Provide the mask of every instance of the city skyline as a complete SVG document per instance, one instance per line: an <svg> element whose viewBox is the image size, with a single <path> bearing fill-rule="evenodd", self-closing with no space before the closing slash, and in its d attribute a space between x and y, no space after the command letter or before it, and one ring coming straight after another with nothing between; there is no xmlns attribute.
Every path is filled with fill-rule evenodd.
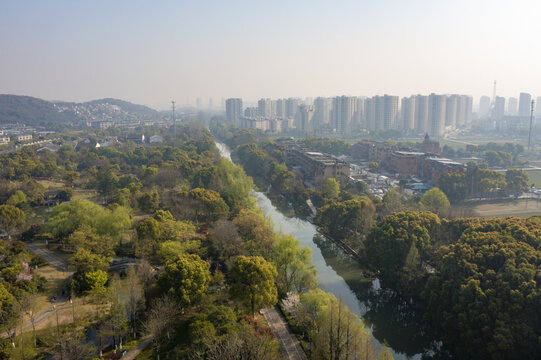
<svg viewBox="0 0 541 360"><path fill-rule="evenodd" d="M541 84L534 80L541 78L541 68L536 64L541 55L528 36L540 30L536 16L541 10L541 4L534 1L463 1L445 2L429 1L333 2L313 1L258 3L234 0L230 2L159 1L147 3L121 1L109 2L32 1L4 2L0 6L0 44L5 51L0 58L0 93L27 95L51 100L82 101L106 97L118 98L166 110L173 98L180 104L197 104L197 99L213 99L217 108L221 98L240 97L250 102L260 98L336 96L343 95L354 96L387 93L402 97L414 94L468 94L476 98L491 94L493 81L498 80L498 97L518 97L520 93L541 94Z"/></svg>

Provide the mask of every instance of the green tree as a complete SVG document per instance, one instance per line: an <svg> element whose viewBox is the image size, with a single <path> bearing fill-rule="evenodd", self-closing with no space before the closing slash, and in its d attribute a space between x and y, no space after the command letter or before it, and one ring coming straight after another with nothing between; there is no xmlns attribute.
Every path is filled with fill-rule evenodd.
<svg viewBox="0 0 541 360"><path fill-rule="evenodd" d="M322 187L322 192L324 197L331 199L333 199L337 198L340 192L340 185L338 181L336 179L332 178L327 178L329 179L326 179Z"/></svg>
<svg viewBox="0 0 541 360"><path fill-rule="evenodd" d="M182 206L175 208L180 209L182 213L196 222L202 221L214 221L221 218L227 218L229 215L229 207L221 197L219 193L213 190L209 190L200 188L195 188L188 192L180 192L178 195L178 199L175 203Z"/></svg>
<svg viewBox="0 0 541 360"><path fill-rule="evenodd" d="M506 190L513 195L518 196L523 193L527 191L529 187L528 184L529 178L528 174L524 171L519 169L508 169L505 174L506 186Z"/></svg>
<svg viewBox="0 0 541 360"><path fill-rule="evenodd" d="M161 236L161 232L160 223L153 218L149 218L139 223L136 227L137 238L136 245L136 256L143 258L147 258L153 255L157 248L158 244L158 240Z"/></svg>
<svg viewBox="0 0 541 360"><path fill-rule="evenodd" d="M312 250L307 246L301 248L299 240L288 234L284 234L278 236L274 244L274 250L272 258L272 262L276 267L278 275L277 278L278 287L281 294L286 294L291 291L301 292L305 292L313 288L317 287L317 272L312 262Z"/></svg>
<svg viewBox="0 0 541 360"><path fill-rule="evenodd" d="M369 171L373 173L377 173L379 169L379 164L376 162L370 162L369 165Z"/></svg>
<svg viewBox="0 0 541 360"><path fill-rule="evenodd" d="M104 271L108 269L111 260L110 258L91 253L88 249L79 249L69 260L70 266L76 270L76 272L82 273L84 274L95 271L100 270Z"/></svg>
<svg viewBox="0 0 541 360"><path fill-rule="evenodd" d="M441 223L437 215L427 212L398 212L388 216L372 228L365 242L366 248L365 256L369 266L374 270L379 271L383 279L398 286L411 282L412 269L416 269L417 261L429 260L433 255L433 246L435 242L435 236ZM419 257L414 253L417 249ZM405 265L408 272L405 272Z"/></svg>
<svg viewBox="0 0 541 360"><path fill-rule="evenodd" d="M79 179L80 175L78 172L74 171L67 171L63 178L64 182L65 182L66 186L70 188L74 186L75 182Z"/></svg>
<svg viewBox="0 0 541 360"><path fill-rule="evenodd" d="M422 208L435 213L441 216L447 214L450 208L450 203L446 195L438 188L434 187L426 192L423 196L420 201Z"/></svg>
<svg viewBox="0 0 541 360"><path fill-rule="evenodd" d="M239 235L243 242L243 249L236 249L242 252L243 250L248 252L248 254L260 255L266 258L270 258L275 237L274 232L270 223L263 215L259 209L245 209L240 211L237 217L233 221L234 224Z"/></svg>
<svg viewBox="0 0 541 360"><path fill-rule="evenodd" d="M440 189L444 192L450 201L454 203L459 202L465 199L468 194L468 187L466 178L466 174L452 173L448 173L439 179L439 185Z"/></svg>
<svg viewBox="0 0 541 360"><path fill-rule="evenodd" d="M103 236L107 235L114 240L118 241L125 230L131 227L131 221L128 209L118 206L108 209L87 200L76 200L64 203L54 207L48 217L45 226L45 231L51 233L55 237L62 240L66 239L78 229L82 227L86 227L91 229L98 235Z"/></svg>
<svg viewBox="0 0 541 360"><path fill-rule="evenodd" d="M182 306L187 306L195 303L200 300L206 291L210 282L210 276L209 265L197 255L193 254L181 254L173 261L166 264L165 271L158 277L158 285L163 293L175 298Z"/></svg>
<svg viewBox="0 0 541 360"><path fill-rule="evenodd" d="M7 205L11 205L19 208L24 211L28 206L28 203L26 195L20 190L17 190L16 192L11 195L8 199L6 203Z"/></svg>
<svg viewBox="0 0 541 360"><path fill-rule="evenodd" d="M248 306L252 314L264 307L273 306L277 301L277 289L274 281L277 276L277 272L275 267L260 256L245 257L240 255L236 260L230 272L231 288L230 286L231 295Z"/></svg>
<svg viewBox="0 0 541 360"><path fill-rule="evenodd" d="M23 211L16 207L11 205L0 205L0 230L4 230L10 236L14 235L18 231L24 226L25 222L25 215Z"/></svg>
<svg viewBox="0 0 541 360"><path fill-rule="evenodd" d="M189 254L187 253L198 254L201 250L201 241L197 240L190 240L182 242L178 241L174 241L168 240L160 243L156 254L162 263L167 263L173 260L182 254Z"/></svg>
<svg viewBox="0 0 541 360"><path fill-rule="evenodd" d="M142 195L141 196L138 201L139 208L143 211L149 213L151 213L158 209L160 199L158 191L154 189L153 191L147 192Z"/></svg>
<svg viewBox="0 0 541 360"><path fill-rule="evenodd" d="M93 295L97 296L105 294L106 290L106 284L108 280L108 276L106 272L102 270L98 270L86 273L85 276L86 285L88 289Z"/></svg>

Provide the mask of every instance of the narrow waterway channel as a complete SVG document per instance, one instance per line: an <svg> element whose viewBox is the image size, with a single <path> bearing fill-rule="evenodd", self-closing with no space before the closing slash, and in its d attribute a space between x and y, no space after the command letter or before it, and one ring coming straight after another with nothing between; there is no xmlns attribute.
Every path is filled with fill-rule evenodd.
<svg viewBox="0 0 541 360"><path fill-rule="evenodd" d="M328 292L342 298L349 308L361 317L373 335L375 344L379 347L382 343L386 343L391 349L395 359L452 359L448 351L444 350L441 342L437 339L434 331L423 321L421 316L406 302L396 295L394 291L381 287L378 280L367 279L363 274L360 264L332 242L319 234L316 226L305 220L293 217L286 217L275 207L267 196L259 191L253 194L264 214L272 219L276 230L293 235L300 240L302 246L309 246L313 252L313 262L318 272L319 287ZM231 159L229 150L226 145L216 142L222 156Z"/></svg>

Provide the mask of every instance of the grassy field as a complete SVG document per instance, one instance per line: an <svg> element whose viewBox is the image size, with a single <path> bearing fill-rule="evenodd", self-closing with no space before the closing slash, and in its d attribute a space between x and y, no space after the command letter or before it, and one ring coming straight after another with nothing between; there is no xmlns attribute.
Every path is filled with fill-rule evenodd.
<svg viewBox="0 0 541 360"><path fill-rule="evenodd" d="M529 170L531 171L526 171L529 177L529 181L528 184L535 184L535 186L537 189L541 189L541 170Z"/></svg>
<svg viewBox="0 0 541 360"><path fill-rule="evenodd" d="M541 215L541 202L538 203L537 200L528 200L522 199L518 200L512 199L507 200L488 201L476 202L470 202L467 207L471 208L476 216L485 217L505 217L510 216L523 217L527 217L535 215Z"/></svg>

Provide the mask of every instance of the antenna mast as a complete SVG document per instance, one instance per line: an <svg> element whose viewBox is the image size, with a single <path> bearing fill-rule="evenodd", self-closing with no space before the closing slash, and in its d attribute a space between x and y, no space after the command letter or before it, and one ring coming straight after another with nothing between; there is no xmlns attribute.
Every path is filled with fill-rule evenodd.
<svg viewBox="0 0 541 360"><path fill-rule="evenodd" d="M531 102L531 106L530 123L529 127L528 144L528 151L531 151L531 137L533 120L534 108L535 101L533 99Z"/></svg>
<svg viewBox="0 0 541 360"><path fill-rule="evenodd" d="M172 115L174 126L174 138L176 141L176 126L175 109L175 101L171 101L172 105Z"/></svg>

